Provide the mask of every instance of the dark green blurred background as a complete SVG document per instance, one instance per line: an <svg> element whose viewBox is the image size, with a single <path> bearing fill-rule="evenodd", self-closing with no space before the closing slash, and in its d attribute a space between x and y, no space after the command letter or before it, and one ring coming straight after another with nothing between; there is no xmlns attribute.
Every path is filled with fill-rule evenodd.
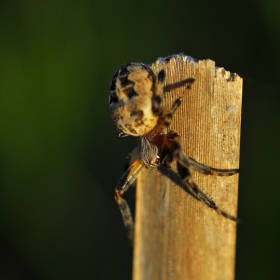
<svg viewBox="0 0 280 280"><path fill-rule="evenodd" d="M126 156L136 144L136 138L118 139L108 108L108 87L115 70L125 62L136 61L151 63L158 57L182 52L199 59L209 58L227 70L238 73L244 80L244 87L241 154L241 169L239 199L239 217L245 222L238 227L236 279L280 279L280 212L279 208L280 186L280 148L280 81L279 76L280 52L280 2L271 0L243 1L133 1L56 1L15 1L1 0L0 5L0 145L0 258L0 279L131 279L132 254L113 195L114 185L122 174ZM135 196L132 190L128 196Z"/></svg>

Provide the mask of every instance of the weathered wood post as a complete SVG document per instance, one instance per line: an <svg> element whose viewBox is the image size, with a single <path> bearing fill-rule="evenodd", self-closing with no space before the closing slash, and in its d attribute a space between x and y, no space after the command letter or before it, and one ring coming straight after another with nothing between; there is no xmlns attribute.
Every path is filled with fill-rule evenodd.
<svg viewBox="0 0 280 280"><path fill-rule="evenodd" d="M158 171L152 172L144 170L138 180L137 188L133 280L187 280L220 280L234 279L236 234L236 223L225 218L198 201L169 179ZM185 153L199 162L215 168L231 169L239 167L242 88L242 79L237 75L216 67L214 61L208 60L195 60L188 56L182 55L175 55L166 60L160 58L151 66L155 73L164 68L166 72L166 91L164 95L164 105L169 109L176 98L183 95L183 101L181 106L177 111L171 125L171 129L176 131L182 136ZM238 175L227 177L206 176L193 171L193 178L203 190L224 210L233 215L237 215ZM196 78L191 90L187 91L184 84L171 90L167 86L188 78Z"/></svg>

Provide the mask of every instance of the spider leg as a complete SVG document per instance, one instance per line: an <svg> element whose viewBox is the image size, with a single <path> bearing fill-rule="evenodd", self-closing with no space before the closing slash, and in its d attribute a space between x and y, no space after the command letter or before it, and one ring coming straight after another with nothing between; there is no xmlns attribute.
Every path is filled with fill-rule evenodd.
<svg viewBox="0 0 280 280"><path fill-rule="evenodd" d="M178 170L178 172L182 179L186 188L194 197L201 201L209 207L213 209L219 214L233 221L238 222L239 222L239 219L229 214L221 209L216 205L215 201L208 197L198 186L191 178L191 174L188 168L186 168L183 166L181 166L179 162L177 162Z"/></svg>
<svg viewBox="0 0 280 280"><path fill-rule="evenodd" d="M143 162L139 159L140 160L135 161L126 171L118 182L115 188L115 199L117 203L123 218L123 220L126 230L127 228L128 238L132 241L133 241L134 231L134 225L130 209L127 202L122 198L123 195L133 183L136 179L139 173L140 173L144 166Z"/></svg>
<svg viewBox="0 0 280 280"><path fill-rule="evenodd" d="M206 167L206 171L210 170L212 172L213 170L194 161L190 163L190 159L183 153L181 145L181 138L177 133L173 133L172 137L173 141L172 146L170 151L173 157L177 162L177 166L178 172L184 184L184 186L187 190L190 193L197 199L216 211L219 214L227 218L236 222L240 222L237 218L229 214L221 209L216 205L215 201L206 195L192 179L191 173L189 167L192 167L197 170L202 170L204 171L200 173L213 175L216 173L205 173L203 167ZM193 167L195 162L198 167Z"/></svg>
<svg viewBox="0 0 280 280"><path fill-rule="evenodd" d="M162 97L164 85L165 77L165 72L166 71L162 70L158 73L156 80L157 79L156 84L155 82L154 87L152 99L152 110L154 114L158 116L162 115Z"/></svg>
<svg viewBox="0 0 280 280"><path fill-rule="evenodd" d="M164 121L166 126L169 126L172 120L174 114L181 104L182 102L182 97L178 97L174 102L171 108L170 112L167 113L164 117ZM194 83L195 79L191 79L193 78L185 80L187 81L186 89L189 90L191 89L191 85Z"/></svg>
<svg viewBox="0 0 280 280"><path fill-rule="evenodd" d="M210 167L202 164L189 157L182 152L178 157L177 159L180 163L180 164L186 168L191 168L205 175L226 176L231 176L235 174L239 173L239 169L219 169ZM181 152L181 137L176 133L171 131L173 140L174 140L173 146L173 150L176 149Z"/></svg>
<svg viewBox="0 0 280 280"><path fill-rule="evenodd" d="M206 175L225 176L231 176L240 172L240 170L238 169L218 169L203 165L204 164L199 163L193 159L189 157L186 156L188 160L191 167L197 171L201 173Z"/></svg>

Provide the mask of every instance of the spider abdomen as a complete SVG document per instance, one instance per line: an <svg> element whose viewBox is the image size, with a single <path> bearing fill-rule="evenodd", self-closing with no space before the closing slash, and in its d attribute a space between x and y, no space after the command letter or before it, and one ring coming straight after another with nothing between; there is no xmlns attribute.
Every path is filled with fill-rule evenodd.
<svg viewBox="0 0 280 280"><path fill-rule="evenodd" d="M155 76L152 70L146 65L142 63L128 63L121 67L115 74L111 82L109 100L112 117L118 128L119 134L124 135L126 134L136 136L140 136L145 134L152 130L156 126L158 119L158 115L155 114L153 110L153 100L155 81Z"/></svg>

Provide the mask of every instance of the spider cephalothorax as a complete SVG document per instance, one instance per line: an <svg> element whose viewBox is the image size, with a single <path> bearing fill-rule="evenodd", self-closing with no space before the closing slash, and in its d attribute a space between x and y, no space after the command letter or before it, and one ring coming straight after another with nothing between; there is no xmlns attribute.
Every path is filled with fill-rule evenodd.
<svg viewBox="0 0 280 280"><path fill-rule="evenodd" d="M119 137L130 135L139 137L139 146L140 156L127 170L117 184L115 188L115 198L121 211L125 225L128 230L129 239L133 239L133 222L130 210L127 203L122 197L123 195L135 180L143 167L150 169L154 169L161 165L169 169L171 161L175 160L177 164L177 171L182 180L182 183L189 193L199 200L225 217L234 221L238 221L235 217L225 212L218 207L215 202L204 193L192 179L190 168L194 169L206 175L229 176L238 173L238 169L217 169L208 167L197 162L183 153L180 136L169 128L173 115L181 104L182 99L181 97L175 100L171 108L162 108L162 98L164 90L165 74L164 68L156 74L149 66L142 63L127 63L116 71L111 82L109 96L109 101L112 117L117 126ZM192 78L188 78L183 81L187 90L191 90L191 85L196 81Z"/></svg>

